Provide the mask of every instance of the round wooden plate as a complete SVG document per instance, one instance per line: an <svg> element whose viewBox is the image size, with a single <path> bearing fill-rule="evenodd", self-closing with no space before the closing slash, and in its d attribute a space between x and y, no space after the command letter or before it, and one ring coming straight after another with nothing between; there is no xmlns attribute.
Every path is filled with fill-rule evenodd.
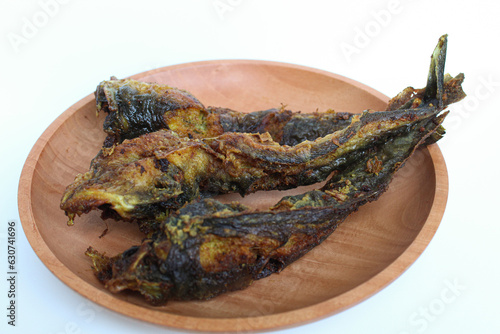
<svg viewBox="0 0 500 334"><path fill-rule="evenodd" d="M394 280L416 260L434 235L444 212L448 188L447 171L439 148L435 145L419 150L396 175L387 192L377 201L364 206L344 222L326 241L280 273L256 282L247 289L227 294L208 301L190 302L171 302L162 307L151 307L135 293L113 294L103 288L92 273L89 259L83 254L89 245L112 256L138 243L142 236L135 224L102 220L96 211L78 218L72 228L66 225L67 219L59 204L63 191L78 173L87 171L91 160L98 152L105 136L102 126L105 115L96 116L94 95L90 94L72 106L50 125L33 147L22 171L18 195L20 216L25 233L32 247L44 264L63 282L87 298L107 308L138 319L175 328L204 331L241 331L274 329L306 323L344 310L371 296ZM223 60L192 63L162 68L135 75L135 79L162 83L188 90L207 106L219 106L247 112L286 105L288 109L309 113L333 108L337 111L360 112L365 109L384 110L389 98L371 88L335 74L295 65L263 61ZM285 192L260 192L243 198L234 195L221 197L223 201L238 200L258 208L267 208L284 195L306 191L305 187ZM106 227L109 232L100 238Z"/></svg>

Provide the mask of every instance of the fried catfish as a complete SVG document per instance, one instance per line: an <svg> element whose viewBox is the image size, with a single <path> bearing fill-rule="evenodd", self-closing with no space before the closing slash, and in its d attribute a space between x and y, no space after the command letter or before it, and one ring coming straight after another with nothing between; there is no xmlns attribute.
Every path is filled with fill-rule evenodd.
<svg viewBox="0 0 500 334"><path fill-rule="evenodd" d="M244 113L225 108L213 107L206 107L188 91L156 83L148 83L130 79L112 79L103 81L97 87L95 93L97 112L103 111L107 113L103 128L108 135L103 147L110 147L126 140L163 129L172 130L180 136L197 139L218 136L226 132L255 133L269 133L273 140L283 145L292 146L307 140L312 141L344 128L350 124L354 115L346 112L338 113L332 110L323 113L303 114L288 110L284 107L248 113ZM453 78L438 71L429 75L427 87L433 80L442 82L441 93L443 104L447 105L455 102L461 98L461 86L463 74ZM390 101L387 110L407 109L421 102L425 89L416 89L408 87ZM434 68L439 69L438 63Z"/></svg>
<svg viewBox="0 0 500 334"><path fill-rule="evenodd" d="M91 258L96 276L106 288L115 293L125 290L139 291L152 305L161 305L171 300L190 300L209 299L226 292L245 288L254 281L278 272L319 244L334 231L343 220L362 205L378 198L387 188L394 174L418 147L438 138L434 135L447 113L440 115L436 108L431 113L425 109L419 109L410 113L415 121L398 128L382 140L374 140L371 146L356 152L355 156L336 166L333 176L323 188L299 195L285 197L273 207L264 211L256 211L237 203L223 204L213 199L206 199L188 204L162 222L158 231L150 238L145 239L141 244L113 257L107 257L91 247L85 253Z"/></svg>
<svg viewBox="0 0 500 334"><path fill-rule="evenodd" d="M228 132L215 137L194 139L182 136L171 130L162 130L145 134L102 151L92 162L89 172L79 175L66 190L61 201L61 208L68 214L70 225L75 215L80 215L94 209L104 210L104 216L127 220L147 220L179 208L194 200L224 193L237 192L243 195L260 190L288 189L303 185L308 185L324 180L341 165L352 163L372 145L388 140L393 135L426 117L442 110L450 103L460 100L464 95L460 85L463 79L463 74L453 78L443 76L446 47L446 39L439 45L432 58L427 88L422 90L404 91L390 102L389 106L397 109L383 112L368 112L350 117L350 125L313 141L304 141L294 146L280 145L268 135ZM433 136L443 133L443 129L438 129ZM189 103L196 103L192 97Z"/></svg>
<svg viewBox="0 0 500 334"><path fill-rule="evenodd" d="M331 110L324 113L303 114L282 108L246 113L238 112L227 108L211 107L206 107L189 92L171 86L154 83L148 83L130 79L120 79L113 78L102 82L97 86L95 94L98 113L102 111L107 113L103 128L108 135L103 147L110 147L126 140L163 129L171 130L180 136L197 139L218 136L226 132L255 133L269 133L276 142L285 145L293 145L306 140L313 140L343 128L350 124L353 115L349 113L337 113Z"/></svg>
<svg viewBox="0 0 500 334"><path fill-rule="evenodd" d="M144 134L166 129L176 132L179 136L198 139L218 136L226 132L253 133L267 133L279 144L292 146L307 140L311 141L347 127L355 114L344 112L336 112L331 109L323 113L303 114L282 108L244 113L225 108L213 107L206 107L189 92L173 87L156 83L148 83L130 79L113 79L104 81L97 86L95 94L98 113L102 111L107 113L103 128L108 135L103 146L107 148L120 143L127 139L132 139ZM425 89L416 89L408 87L390 101L387 110L407 109L422 99ZM444 77L444 105L456 102L451 98L459 96L460 86L464 77L460 75L454 78L450 76Z"/></svg>
<svg viewBox="0 0 500 334"><path fill-rule="evenodd" d="M279 272L327 238L347 216L364 204L377 199L388 187L394 175L418 147L436 142L445 133L441 125L448 112L441 112L450 101L457 101L466 96L459 87L463 76L459 75L454 79L443 75L447 36L442 36L432 57L428 83L425 90L406 91L391 101L388 112L368 113L355 117L346 129L315 141L297 145L307 145L306 155L298 151L292 156L287 149L269 139L270 159L265 160L258 153L254 156L257 169L276 163L292 162L284 168L291 168L295 162L302 161L298 170L315 160L303 159L313 152L312 157L320 158L332 154L339 154L336 159L329 160L327 165L333 164L332 177L322 188L299 195L285 197L268 210L257 211L237 203L223 204L213 199L204 199L189 202L176 212L161 221L159 229L139 245L110 258L90 247L85 253L91 258L94 272L99 280L112 292L128 290L139 291L152 305L161 305L170 300L190 300L209 299L226 292L245 288L254 281ZM446 91L445 82L452 84L456 89ZM221 138L198 142L215 143ZM254 152L254 146L250 150L241 152Z"/></svg>
<svg viewBox="0 0 500 334"><path fill-rule="evenodd" d="M416 108L384 112L365 113L354 117L352 123L346 128L312 142L306 141L294 146L282 146L272 140L268 135L237 133L225 133L215 138L195 139L182 138L168 130L161 130L128 140L117 146L108 154L102 154L95 158L89 172L78 176L75 182L67 188L60 207L67 212L71 220L75 214L82 214L98 208L104 210L108 216L117 214L121 219L130 220L149 219L168 211L177 209L194 200L220 194L237 192L243 195L260 190L288 189L323 181L340 166L354 162L370 147L388 140L397 133L439 110L437 106L424 105Z"/></svg>

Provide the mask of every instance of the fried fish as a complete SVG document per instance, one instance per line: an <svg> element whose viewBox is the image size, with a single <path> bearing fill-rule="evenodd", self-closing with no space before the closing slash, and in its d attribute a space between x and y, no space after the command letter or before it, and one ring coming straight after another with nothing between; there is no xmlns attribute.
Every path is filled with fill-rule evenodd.
<svg viewBox="0 0 500 334"><path fill-rule="evenodd" d="M434 105L426 104L413 109L400 109L393 111L366 113L355 116L349 126L312 142L306 141L293 146L282 146L275 142L267 135L228 132L214 138L188 139L168 130L162 130L146 134L118 145L108 154L101 154L94 159L89 172L78 176L73 184L69 186L63 196L61 207L72 220L75 214L86 213L94 209L103 209L106 215L128 220L150 219L160 214L177 209L194 200L220 194L237 192L243 195L260 190L288 189L324 181L330 174L341 166L355 162L371 146L386 141L397 133L403 131L416 122L442 109Z"/></svg>
<svg viewBox="0 0 500 334"><path fill-rule="evenodd" d="M189 202L176 212L162 220L156 232L141 243L118 255L109 258L91 247L85 253L91 258L96 277L112 292L127 290L139 291L152 305L161 305L170 300L190 300L209 299L226 292L245 288L254 281L280 271L319 244L350 214L366 203L377 199L387 188L395 173L418 147L433 143L441 138L444 133L441 125L448 112L442 112L448 101L457 101L465 96L460 88L445 94L444 58L446 50L446 36L442 36L432 58L428 83L425 90L403 97L404 102L393 100L396 110L376 113L366 113L355 118L347 128L312 143L308 142L297 145L319 145L306 153L317 152L317 157L340 154L325 165L334 165L331 178L322 188L299 195L285 197L268 210L257 211L237 203L223 204L213 199L204 199ZM260 169L267 164L291 162L287 169L301 159L299 171L311 160L303 159L308 155L290 154L286 149L271 141L269 154L271 158L263 162L259 153L253 163ZM254 146L248 146L250 150L241 152L254 152ZM271 181L266 175L264 183Z"/></svg>
<svg viewBox="0 0 500 334"><path fill-rule="evenodd" d="M443 43L440 54L442 61L431 63L428 88L413 94L406 93L396 98L398 102L407 101L399 109L382 112L366 112L361 115L351 115L349 126L312 141L304 141L294 146L280 145L268 135L228 132L215 137L192 139L179 135L171 129L147 133L102 151L92 162L89 172L79 175L66 190L61 201L61 208L68 214L70 225L75 216L97 209L104 210L104 216L127 220L137 220L150 219L177 209L194 200L220 194L237 192L243 195L260 190L288 189L303 185L309 185L324 180L341 165L351 163L365 150L375 143L386 140L394 133L406 128L421 118L445 108L447 104L463 98L463 92L460 88L461 76L444 81L444 76L430 75L444 70L444 55L446 43Z"/></svg>
<svg viewBox="0 0 500 334"><path fill-rule="evenodd" d="M343 128L350 124L353 114L343 112L339 113L330 110L324 113L303 114L288 110L284 107L248 113L243 113L226 108L214 107L206 107L189 92L173 87L156 83L148 83L130 79L119 79L114 78L102 82L97 86L95 94L98 113L102 111L107 113L103 128L108 135L105 142L104 146L109 147L120 143L127 139L133 139L141 135L164 129L171 130L180 136L195 139L215 137L227 132L252 133L269 133L273 140L283 145L293 145L306 140L313 140Z"/></svg>
<svg viewBox="0 0 500 334"><path fill-rule="evenodd" d="M244 288L254 281L278 272L319 244L351 213L367 202L375 200L385 191L392 177L416 148L426 142L440 125L446 114L439 116L435 111L392 134L383 141L378 141L358 154L352 162L338 166L333 176L323 188L284 198L269 210L256 211L237 203L223 204L211 198L190 203L163 221L154 235L144 240L141 245L133 247L123 253L113 257L107 257L90 247L85 253L92 258L94 270L99 280L112 292L127 290L139 291L152 305L161 305L170 300L185 300L208 299L226 292Z"/></svg>

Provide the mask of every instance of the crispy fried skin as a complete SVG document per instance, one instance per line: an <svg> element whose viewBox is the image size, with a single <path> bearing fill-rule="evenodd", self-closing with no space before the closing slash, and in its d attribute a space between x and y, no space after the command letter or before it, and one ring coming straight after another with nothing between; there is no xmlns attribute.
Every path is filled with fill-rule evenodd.
<svg viewBox="0 0 500 334"><path fill-rule="evenodd" d="M205 107L194 97L189 92L168 86L155 83L147 83L129 79L113 79L99 83L96 92L97 110L108 112L103 128L108 135L103 147L110 147L120 143L127 139L132 139L144 134L163 129L170 129L182 137L199 139L218 136L226 132L255 133L268 133L278 144L293 146L307 140L311 141L347 127L355 114L330 110L322 113L303 114L299 112L293 112L284 108L244 113L225 108L213 107ZM425 89L415 89L409 86L390 101L387 110L408 109L417 106L422 99ZM444 104L448 105L460 99L463 74L454 78L450 76L445 77L444 92Z"/></svg>
<svg viewBox="0 0 500 334"><path fill-rule="evenodd" d="M418 147L433 143L444 135L441 125L448 112L440 113L449 101L457 101L465 96L458 87L453 94L446 91L442 74L446 49L446 36L442 36L432 58L428 84L425 90L401 96L390 103L397 110L375 113L366 113L359 117L354 117L349 127L313 142L305 142L292 147L284 147L256 135L240 134L237 141L232 140L232 134L217 138L173 145L171 153L178 147L188 150L178 156L192 156L191 148L202 143L219 153L229 146L228 152L236 153L237 158L231 164L231 171L238 174L240 169L253 168L265 172L263 184L273 183L272 170L278 172L286 168L285 178L291 170L300 173L310 165L314 165L311 173L333 165L332 176L323 188L298 195L285 197L268 210L256 211L237 203L224 204L212 199L204 199L189 203L162 221L159 229L141 244L113 257L108 257L89 247L86 254L91 258L96 277L112 292L127 290L139 291L151 304L161 305L170 300L208 299L223 293L244 288L254 281L280 271L324 240L350 214L366 203L377 199L387 188L395 173ZM251 166L246 166L246 156L251 157ZM121 154L134 154L125 150ZM252 180L251 185L262 181ZM279 182L272 187L281 187ZM320 164L326 158L327 163ZM170 159L167 168L172 165Z"/></svg>
<svg viewBox="0 0 500 334"><path fill-rule="evenodd" d="M125 141L108 154L101 154L94 159L90 171L77 177L76 181L67 188L60 207L70 215L85 213L98 208L115 212L124 220L150 219L168 210L177 209L190 201L218 194L237 192L243 195L260 190L287 189L316 183L324 180L340 166L352 163L371 146L388 140L421 119L428 118L437 111L436 107L422 106L415 109L368 113L356 116L348 127L312 142L306 141L291 147L278 145L268 135L237 133L225 133L217 137L197 140L180 137L168 130L162 130Z"/></svg>
<svg viewBox="0 0 500 334"><path fill-rule="evenodd" d="M427 117L418 119L404 130L398 131L384 141L378 141L358 155L354 162L337 167L334 175L322 189L310 191L301 195L286 197L267 211L254 211L237 203L223 204L210 198L188 204L173 215L164 220L153 237L145 239L142 244L114 257L106 257L90 247L85 253L92 258L94 271L106 288L113 292L128 290L139 291L151 304L160 305L172 300L208 299L223 293L244 288L254 281L280 271L319 244L351 213L367 202L377 199L386 189L396 170L401 167L414 150L423 143L440 125L445 115L438 116L436 111ZM368 161L379 161L376 173L367 169Z"/></svg>
<svg viewBox="0 0 500 334"><path fill-rule="evenodd" d="M178 208L191 201L213 195L234 192L244 195L259 190L286 189L315 183L324 180L340 166L352 163L371 146L387 140L416 122L442 110L450 102L458 101L465 96L460 86L463 75L447 79L441 74L444 70L444 55L439 63L433 60L446 51L446 43L441 41L432 58L428 86L414 94L403 92L390 103L389 110L399 105L400 109L351 116L349 126L312 141L304 141L294 146L280 145L268 135L228 132L215 137L191 139L166 129L149 133L103 150L93 161L89 172L78 176L66 190L61 201L61 208L68 214L70 224L75 216L98 208L104 210L104 215L127 220L147 220ZM198 101L187 93L173 89L181 96L171 100L179 101L172 110L191 108ZM441 126L428 139L427 144L437 141L445 132ZM151 91L152 86L144 84L141 91ZM251 124L271 124L260 121ZM155 92L164 90L155 86ZM185 108L178 108L182 101Z"/></svg>
<svg viewBox="0 0 500 334"><path fill-rule="evenodd" d="M144 134L163 129L169 129L176 132L179 136L198 139L218 136L226 132L257 133L269 133L273 140L283 145L292 146L307 140L312 141L346 127L350 124L354 115L350 113L337 113L332 110L323 113L303 114L282 108L248 113L243 113L226 108L206 107L190 93L184 90L156 83L148 83L130 79L113 79L104 81L97 86L95 94L98 112L104 111L108 114L104 123L104 130L109 135L103 147L111 147L128 139L132 139ZM461 85L464 79L463 74L453 77L443 74L444 59L438 63L436 55L431 62L427 87L422 89L407 88L390 100L386 110L408 109L417 107L425 97L428 101L439 88L440 107L459 101L463 96ZM438 50L444 56L446 52L446 44L444 41Z"/></svg>
<svg viewBox="0 0 500 334"><path fill-rule="evenodd" d="M354 114L344 112L340 113L330 110L323 113L302 114L299 112L293 112L284 108L259 111L248 113L243 113L226 109L208 107L210 111L218 115L222 127L224 132L257 133L263 134L268 132L272 139L282 145L293 146L307 140L312 141L347 127L351 122Z"/></svg>
<svg viewBox="0 0 500 334"><path fill-rule="evenodd" d="M217 136L223 132L222 128L198 100L193 96L189 92L165 85L146 83L130 79L119 80L114 77L110 80L101 82L97 87L95 93L97 112L104 111L108 113L104 123L104 131L109 134L104 146L109 147L126 139L135 138L143 134L152 132L162 129L169 129L176 132L184 137L200 138Z"/></svg>
<svg viewBox="0 0 500 334"><path fill-rule="evenodd" d="M163 129L169 129L175 132L181 137L198 139L218 136L226 132L257 133L269 133L275 141L284 145L294 145L306 140L313 140L343 128L350 124L353 115L348 113L337 113L330 110L324 113L302 114L293 112L284 108L266 110L249 113L242 113L227 108L209 107L205 108L202 103L186 91L165 85L141 82L131 79L112 80L103 81L97 86L95 94L98 112L103 111L108 113L104 125L104 131L109 134L103 146L108 147L136 137Z"/></svg>

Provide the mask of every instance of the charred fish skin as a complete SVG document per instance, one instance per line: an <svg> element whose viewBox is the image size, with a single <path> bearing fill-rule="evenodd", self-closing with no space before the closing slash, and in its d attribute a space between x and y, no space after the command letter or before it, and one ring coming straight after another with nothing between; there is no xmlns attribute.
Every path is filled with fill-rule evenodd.
<svg viewBox="0 0 500 334"><path fill-rule="evenodd" d="M126 139L130 139L140 136L141 134L153 132L162 129L171 129L180 133L189 133L203 137L215 135L221 130L215 130L215 132L207 131L206 124L207 112L201 103L187 91L165 85L150 84L130 79L119 80L114 77L110 80L101 82L97 87L95 93L97 112L106 111L107 115L103 127L108 136L104 146L111 146Z"/></svg>
<svg viewBox="0 0 500 334"><path fill-rule="evenodd" d="M415 122L407 130L399 132L391 139L373 146L368 149L352 163L341 166L323 188L299 195L285 197L273 207L266 211L254 211L238 203L224 204L212 199L206 199L186 205L178 213L167 218L153 237L145 240L142 244L110 259L91 248L87 249L87 255L91 257L97 277L113 292L128 290L139 291L152 305L161 305L170 300L190 300L209 299L226 292L238 290L246 287L254 281L281 271L327 238L345 218L364 204L377 199L387 188L394 174L420 145L424 145L426 140L440 126L446 114L438 116L437 112L430 117Z"/></svg>
<svg viewBox="0 0 500 334"><path fill-rule="evenodd" d="M353 161L367 148L379 141L385 141L393 134L424 118L430 117L445 107L443 91L447 93L446 102L456 101L465 96L459 85L447 90L446 83L461 82L460 79L433 84L426 88L422 98L406 96L397 101L407 100L403 106L411 108L352 115L349 126L312 142L302 142L292 147L279 145L268 136L242 133L224 133L216 138L192 139L181 137L170 131L162 130L129 140L111 149L109 154L102 154L94 159L90 172L80 176L68 188L63 196L61 207L68 214L71 223L73 217L97 208L105 209L108 213L126 220L150 219L157 215L176 209L193 200L222 193L238 192L242 195L259 190L286 189L315 183L324 180L341 164ZM442 37L433 58L442 56L446 49L446 37ZM444 57L440 57L440 62L431 62L431 73L444 70ZM443 132L441 127L428 139L430 143L439 139ZM430 78L444 80L444 76L430 74Z"/></svg>
<svg viewBox="0 0 500 334"><path fill-rule="evenodd" d="M344 128L350 124L354 114L329 110L323 113L304 114L299 112L292 112L283 106L279 109L270 109L262 111L257 111L249 113L244 113L222 108L209 107L209 110L219 115L220 123L224 132L257 133L261 134L268 133L273 139L281 145L295 146L299 143L307 140L312 141Z"/></svg>
<svg viewBox="0 0 500 334"><path fill-rule="evenodd" d="M104 131L109 135L104 144L106 148L120 143L127 139L132 139L144 134L164 129L174 130L179 136L199 139L218 136L226 132L259 133L269 133L274 140L282 145L293 146L306 140L312 141L348 126L354 115L350 113L336 113L330 110L324 113L303 114L286 110L284 105L280 108L248 113L243 113L226 108L206 107L189 92L166 85L143 82L131 79L113 79L102 81L97 87L95 92L97 112L104 111L108 114L104 123ZM423 100L432 97L437 101L437 92L441 103L440 108L460 100L463 94L461 87L463 73L454 78L443 73L444 58L438 61L439 53L433 56L426 89L407 88L390 101L387 110L408 109L417 106ZM440 40L441 45L438 52L446 57L446 34Z"/></svg>
<svg viewBox="0 0 500 334"><path fill-rule="evenodd" d="M206 107L188 92L168 86L152 83L147 83L129 79L102 81L95 91L98 112L104 111L108 114L104 123L104 130L108 135L103 147L110 147L120 143L127 139L132 139L144 134L164 129L170 129L182 136L196 139L218 136L226 132L257 133L269 133L274 140L282 145L292 146L307 140L312 141L344 128L350 124L355 114L330 110L320 113L305 114L288 110L284 107L246 113L218 107ZM390 101L387 110L408 109L412 107L414 101L422 100L424 89L416 89L408 87ZM463 75L455 77L445 76L444 93L444 104L448 105L460 100Z"/></svg>
<svg viewBox="0 0 500 334"><path fill-rule="evenodd" d="M299 195L285 197L267 211L254 211L237 203L223 204L209 198L188 204L162 222L161 227L151 238L146 238L142 244L114 257L106 257L90 247L86 254L91 258L96 276L112 293L127 290L139 291L152 305L161 305L170 300L208 299L229 291L239 290L249 285L253 281L280 271L321 242L350 214L366 203L377 199L387 188L396 171L402 166L417 148L439 138L434 136L447 114L436 108L432 111L425 110L425 118L410 113L408 117L415 120L400 128L384 140L378 141L361 152L351 161L340 164L324 187ZM428 95L423 98L421 106L439 105L439 97Z"/></svg>
<svg viewBox="0 0 500 334"><path fill-rule="evenodd" d="M352 114L344 113L337 113L330 111L325 113L303 114L282 108L246 113L235 111L227 108L213 107L205 108L201 102L188 92L172 87L155 83L147 83L131 79L114 79L102 81L97 87L95 92L97 112L105 111L107 114L103 127L108 136L103 147L110 147L126 140L163 129L171 129L181 136L198 139L218 136L226 132L259 133L269 133L274 140L285 145L293 145L305 140L314 140L344 127L349 124ZM305 131L306 126L312 131Z"/></svg>
<svg viewBox="0 0 500 334"><path fill-rule="evenodd" d="M158 233L156 238L147 239L139 246L122 255L109 259L90 248L87 254L92 257L97 275L107 288L116 293L126 289L140 291L152 304L159 305L163 304L168 300L186 300L209 299L223 293L244 288L260 275L269 263L269 255L284 246L290 238L289 234L291 230L296 231L299 227L292 229L293 223L299 223L304 217L299 213L294 221L292 217L276 216L286 220L287 225L279 227L279 223L260 225L258 219L262 220L263 214L259 217L248 214L238 217L239 211L246 208L236 208L232 205L222 204L212 199L205 199L200 202L188 204L187 210L181 209L177 217L170 217L164 227L164 233ZM304 229L294 237L297 243L302 239L314 237L325 233L326 225L318 221L317 228ZM274 218L275 214L267 213L267 219ZM196 216L191 210L203 211ZM309 241L303 246L311 247ZM300 256L295 251L294 256ZM162 287L156 289L150 287Z"/></svg>
<svg viewBox="0 0 500 334"><path fill-rule="evenodd" d="M198 140L181 138L170 131L162 130L126 141L114 148L113 152L106 156L102 155L94 159L90 171L78 177L76 181L68 187L61 200L61 208L70 215L86 213L94 209L104 208L115 212L124 220L151 219L167 210L175 210L193 200L219 194L238 192L243 195L260 190L282 190L316 183L324 180L341 165L353 162L370 147L387 140L420 120L430 118L438 109L434 107L423 106L413 109L371 113L354 116L350 126L312 142L303 142L294 146L281 146L265 135L237 133L225 133L218 137Z"/></svg>

